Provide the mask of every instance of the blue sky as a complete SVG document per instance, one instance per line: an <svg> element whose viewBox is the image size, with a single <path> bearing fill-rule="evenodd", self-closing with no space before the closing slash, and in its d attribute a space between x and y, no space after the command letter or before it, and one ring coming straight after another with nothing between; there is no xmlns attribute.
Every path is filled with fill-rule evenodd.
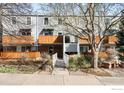
<svg viewBox="0 0 124 93"><path fill-rule="evenodd" d="M33 10L35 11L39 9L40 7L38 3L32 3Z"/></svg>
<svg viewBox="0 0 124 93"><path fill-rule="evenodd" d="M40 3L32 3L33 11L34 13L38 14L42 14L47 13L45 12L41 9L40 8L40 4L39 6ZM124 8L124 3L121 4L117 3L116 6L115 6L111 9L109 10L111 10L110 14L113 14L118 11L120 12L120 9L123 8ZM46 3L41 3L43 4L44 4ZM106 4L108 4L107 2ZM123 4L123 5L122 6L122 4ZM121 6L120 7L120 5L121 5Z"/></svg>

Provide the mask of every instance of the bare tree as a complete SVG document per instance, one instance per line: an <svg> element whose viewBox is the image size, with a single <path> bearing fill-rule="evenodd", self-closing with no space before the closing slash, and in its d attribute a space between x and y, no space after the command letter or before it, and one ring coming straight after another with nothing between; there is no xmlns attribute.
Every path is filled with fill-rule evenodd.
<svg viewBox="0 0 124 93"><path fill-rule="evenodd" d="M104 40L107 36L110 36L116 33L117 31L111 30L115 27L117 27L117 25L119 22L121 18L121 16L120 15L123 8L123 5L119 4L99 4L91 3L85 4L79 3L71 4L73 3L62 4L56 3L58 4L46 4L43 6L42 4L41 8L45 10L46 8L46 12L44 13L54 16L59 17L63 17L63 22L64 26L68 28L73 29L73 31L71 30L67 30L67 32L71 35L75 36L81 39L84 39L81 37L88 37L86 38L85 38L91 46L92 54L93 52L94 64L93 62L94 68L97 68L98 66L98 56L102 45ZM96 43L96 38L98 36L99 39Z"/></svg>
<svg viewBox="0 0 124 93"><path fill-rule="evenodd" d="M19 3L21 4L15 3L1 3L0 6L0 51L3 51L2 39L3 33L4 33L8 34L12 36L12 35L10 31L10 29L12 29L15 27L11 25L10 26L11 28L10 27L9 31L5 28L8 27L8 23L12 20L11 15L19 15L30 14L32 12L32 8L31 4L23 3L25 4L21 3L23 4ZM19 22L18 23L25 25L23 23Z"/></svg>

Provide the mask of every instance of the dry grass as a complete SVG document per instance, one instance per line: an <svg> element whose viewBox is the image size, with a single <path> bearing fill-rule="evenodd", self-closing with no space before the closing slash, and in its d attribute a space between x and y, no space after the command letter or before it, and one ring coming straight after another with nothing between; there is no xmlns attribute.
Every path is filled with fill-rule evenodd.
<svg viewBox="0 0 124 93"><path fill-rule="evenodd" d="M0 65L0 73L18 73L27 74L31 74L39 70L37 66L31 65Z"/></svg>

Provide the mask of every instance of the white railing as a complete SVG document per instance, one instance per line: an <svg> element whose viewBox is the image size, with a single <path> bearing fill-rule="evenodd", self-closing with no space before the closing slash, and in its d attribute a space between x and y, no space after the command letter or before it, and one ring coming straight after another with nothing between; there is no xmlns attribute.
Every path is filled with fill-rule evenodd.
<svg viewBox="0 0 124 93"><path fill-rule="evenodd" d="M65 54L64 55L64 62L66 66L67 68L69 64L69 55Z"/></svg>
<svg viewBox="0 0 124 93"><path fill-rule="evenodd" d="M53 67L55 66L57 59L57 53L56 53L52 55Z"/></svg>
<svg viewBox="0 0 124 93"><path fill-rule="evenodd" d="M77 52L78 43L65 43L65 52Z"/></svg>

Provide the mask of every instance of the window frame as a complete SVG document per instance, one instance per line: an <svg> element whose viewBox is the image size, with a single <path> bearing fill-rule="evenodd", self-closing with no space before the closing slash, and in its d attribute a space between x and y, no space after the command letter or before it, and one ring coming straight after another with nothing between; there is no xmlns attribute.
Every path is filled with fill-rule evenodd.
<svg viewBox="0 0 124 93"><path fill-rule="evenodd" d="M12 17L12 24L16 24L16 17Z"/></svg>
<svg viewBox="0 0 124 93"><path fill-rule="evenodd" d="M58 24L61 25L62 25L63 21L62 23L62 18L58 18Z"/></svg>
<svg viewBox="0 0 124 93"><path fill-rule="evenodd" d="M49 23L49 19L48 18L44 18L44 25L48 25Z"/></svg>
<svg viewBox="0 0 124 93"><path fill-rule="evenodd" d="M27 17L27 25L31 25L31 17Z"/></svg>

